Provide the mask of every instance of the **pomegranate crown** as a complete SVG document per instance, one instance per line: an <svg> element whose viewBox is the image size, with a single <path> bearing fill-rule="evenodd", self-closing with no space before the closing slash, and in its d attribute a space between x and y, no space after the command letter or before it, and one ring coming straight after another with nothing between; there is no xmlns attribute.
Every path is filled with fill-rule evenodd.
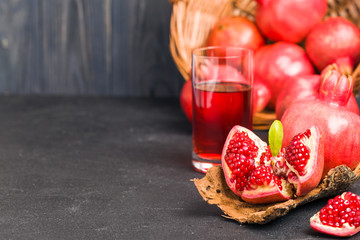
<svg viewBox="0 0 360 240"><path fill-rule="evenodd" d="M319 91L319 99L335 104L339 106L344 106L347 104L352 92L353 88L353 80L351 76L347 76L340 73L336 64L332 64L325 68L321 74L321 85Z"/></svg>

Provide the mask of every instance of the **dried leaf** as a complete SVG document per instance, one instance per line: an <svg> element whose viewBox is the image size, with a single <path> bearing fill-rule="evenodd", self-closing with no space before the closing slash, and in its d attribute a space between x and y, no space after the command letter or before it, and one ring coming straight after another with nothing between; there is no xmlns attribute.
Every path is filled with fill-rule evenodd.
<svg viewBox="0 0 360 240"><path fill-rule="evenodd" d="M277 218L285 215L291 210L298 206L318 199L339 194L346 190L346 189L360 177L360 164L353 172L346 166L342 165L330 170L328 174L316 188L304 196L278 203L258 205L250 204L243 201L229 189L226 183L221 166L211 167L204 178L200 179L194 179L194 182L200 194L207 203L212 204L216 204L223 212L225 217L238 221L239 223L264 224L269 222Z"/></svg>

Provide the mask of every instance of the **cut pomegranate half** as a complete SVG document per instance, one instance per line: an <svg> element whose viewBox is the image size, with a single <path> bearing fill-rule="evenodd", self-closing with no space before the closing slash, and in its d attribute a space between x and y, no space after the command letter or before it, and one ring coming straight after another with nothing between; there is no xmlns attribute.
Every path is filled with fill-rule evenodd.
<svg viewBox="0 0 360 240"><path fill-rule="evenodd" d="M232 191L246 202L259 204L283 201L291 198L295 195L300 196L305 194L317 186L321 178L323 166L323 148L320 139L320 134L319 129L315 126L296 136L286 149L282 149L277 157L272 157L269 146L251 131L241 126L235 126L229 133L222 152L222 166L227 184Z"/></svg>
<svg viewBox="0 0 360 240"><path fill-rule="evenodd" d="M329 200L327 205L325 206L317 213L310 219L310 224L313 229L322 233L329 234L329 235L345 237L354 235L360 231L360 196L350 192L345 192L342 194L337 196L333 199Z"/></svg>
<svg viewBox="0 0 360 240"><path fill-rule="evenodd" d="M308 129L303 133L301 133L295 136L286 148L285 153L285 157L287 164L289 168L288 177L288 181L295 186L297 196L302 196L309 192L318 185L321 179L324 163L324 149L322 144L320 132L318 127L314 126Z"/></svg>

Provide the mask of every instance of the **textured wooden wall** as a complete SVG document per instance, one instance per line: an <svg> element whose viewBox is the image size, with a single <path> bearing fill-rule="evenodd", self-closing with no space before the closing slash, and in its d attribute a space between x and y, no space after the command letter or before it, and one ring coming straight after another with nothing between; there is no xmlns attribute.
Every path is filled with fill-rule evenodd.
<svg viewBox="0 0 360 240"><path fill-rule="evenodd" d="M169 37L169 24L171 12L171 4L166 0L0 0L0 94L70 94L93 95L144 96L178 96L183 81L174 64L168 49Z"/></svg>

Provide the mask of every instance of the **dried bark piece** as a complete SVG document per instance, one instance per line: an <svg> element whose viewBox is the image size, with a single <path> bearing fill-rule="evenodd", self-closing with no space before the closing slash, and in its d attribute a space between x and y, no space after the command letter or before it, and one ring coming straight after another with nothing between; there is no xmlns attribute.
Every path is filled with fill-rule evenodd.
<svg viewBox="0 0 360 240"><path fill-rule="evenodd" d="M346 190L346 189L360 177L360 163L357 168L353 171L344 165L331 169L328 174L316 188L304 196L278 203L258 205L250 204L243 201L229 189L226 183L221 166L211 167L204 178L200 179L194 179L194 182L200 194L207 203L216 205L225 213L224 217L238 221L239 223L264 224L269 222L277 218L285 215L291 210L299 206L317 199L339 194Z"/></svg>

